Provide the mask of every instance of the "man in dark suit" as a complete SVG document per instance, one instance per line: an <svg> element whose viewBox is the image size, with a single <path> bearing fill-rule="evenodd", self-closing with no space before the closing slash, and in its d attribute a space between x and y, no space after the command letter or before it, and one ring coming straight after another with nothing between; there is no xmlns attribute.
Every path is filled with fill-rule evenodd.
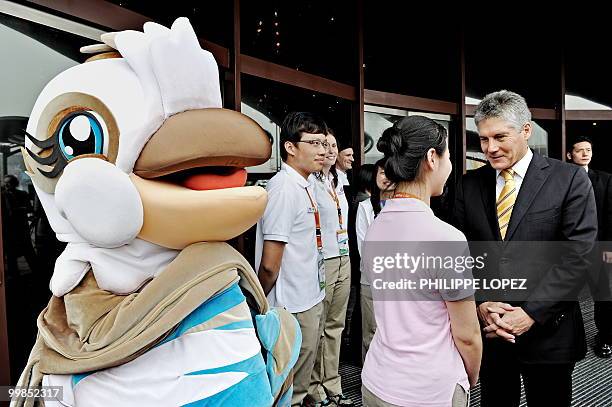
<svg viewBox="0 0 612 407"><path fill-rule="evenodd" d="M589 263L586 258L596 238L597 220L594 195L587 174L575 166L542 156L529 150L528 141L532 131L531 115L524 99L518 93L499 91L486 96L476 109L474 118L477 126L482 150L489 164L464 175L458 185L454 210L454 222L470 241L489 241L489 251L484 271L474 271L474 277L503 278L528 275L530 289L524 298L516 298L518 291L504 290L495 293L481 292L478 313L485 337L481 373L481 406L519 406L522 376L529 406L570 406L572 391L572 372L576 362L585 356L586 346L583 321L578 301L568 301L583 286ZM573 242L560 253L538 250L535 242Z"/></svg>
<svg viewBox="0 0 612 407"><path fill-rule="evenodd" d="M603 358L612 358L612 297L610 277L612 270L612 252L607 242L612 241L612 175L601 171L594 170L588 167L592 159L593 149L592 141L587 137L580 136L573 141L567 155L568 160L585 169L593 186L597 209L598 223L598 236L597 240L601 242L598 246L594 258L596 262L587 280L594 300L594 318L598 333L594 351L597 356Z"/></svg>

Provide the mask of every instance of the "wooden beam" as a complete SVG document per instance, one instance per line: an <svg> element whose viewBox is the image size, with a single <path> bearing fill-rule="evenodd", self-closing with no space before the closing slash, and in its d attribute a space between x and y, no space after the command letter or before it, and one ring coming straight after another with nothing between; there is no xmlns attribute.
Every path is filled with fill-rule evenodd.
<svg viewBox="0 0 612 407"><path fill-rule="evenodd" d="M352 122L353 124L353 135L352 144L354 152L354 160L355 158L354 168L359 168L365 161L364 143L365 141L364 135L365 131L364 124L364 92L365 88L364 77L364 57L363 18L364 0L357 0L356 20L357 50L356 61L357 95L357 99L353 104ZM356 179L357 171L353 170L353 181Z"/></svg>
<svg viewBox="0 0 612 407"><path fill-rule="evenodd" d="M567 143L566 136L566 121L567 117L565 106L566 83L565 80L565 60L563 48L561 47L559 51L560 53L560 81L559 83L560 87L558 107L558 112L559 116L558 118L560 126L560 138L561 136L560 145L560 159L565 162L566 160L566 150L567 152L566 143Z"/></svg>
<svg viewBox="0 0 612 407"><path fill-rule="evenodd" d="M241 61L242 73L298 87L330 95L353 101L357 100L357 91L356 87L324 78L319 76L303 72L284 66L242 54Z"/></svg>
<svg viewBox="0 0 612 407"><path fill-rule="evenodd" d="M453 154L457 155L460 162L455 168L457 168L456 172L458 176L458 169L461 168L461 173L466 174L467 141L466 120L466 106L465 104L466 92L465 73L466 75L465 62L465 36L462 23L458 33L459 39L459 89L458 114L455 119L457 122L457 136L459 139L456 144L456 150ZM455 181L459 181L457 176Z"/></svg>
<svg viewBox="0 0 612 407"><path fill-rule="evenodd" d="M218 65L226 69L230 68L230 55L229 49L217 44L200 38L199 42L202 48L212 53Z"/></svg>
<svg viewBox="0 0 612 407"><path fill-rule="evenodd" d="M554 109L540 108L530 108L529 110L531 111L533 120L534 119L547 120L555 120L557 117L556 110Z"/></svg>
<svg viewBox="0 0 612 407"><path fill-rule="evenodd" d="M233 44L231 56L231 69L233 73L231 90L232 88L231 103L231 108L236 111L241 112L241 45L240 38L241 34L240 27L240 0L234 0L233 5Z"/></svg>
<svg viewBox="0 0 612 407"><path fill-rule="evenodd" d="M49 10L57 12L80 19L116 31L131 29L137 30L141 30L145 22L149 21L153 21L151 18L103 0L28 0L26 4L41 6ZM212 53L220 66L225 68L229 68L229 50L215 43L206 40L200 39L201 46Z"/></svg>
<svg viewBox="0 0 612 407"><path fill-rule="evenodd" d="M608 121L612 120L612 110L566 110L566 120L574 120L578 121L582 120L587 121Z"/></svg>
<svg viewBox="0 0 612 407"><path fill-rule="evenodd" d="M241 108L241 42L240 19L240 0L233 0L233 24L232 45L230 57L230 69L226 78L225 83L228 89L227 96L224 100L224 105L228 108L240 112ZM246 231L227 242L237 251L246 255L246 246L245 237L250 231Z"/></svg>
<svg viewBox="0 0 612 407"><path fill-rule="evenodd" d="M458 113L458 104L453 102L418 97L366 89L364 91L364 102L367 104L377 105L430 112L435 113L449 114L454 115Z"/></svg>
<svg viewBox="0 0 612 407"><path fill-rule="evenodd" d="M28 0L27 3L31 3L68 15L102 26L107 27L113 30L121 30L132 29L137 30L142 29L143 24L148 21L152 21L150 18L109 2L101 0L81 0L77 1L71 0Z"/></svg>
<svg viewBox="0 0 612 407"><path fill-rule="evenodd" d="M556 109L536 108L530 108L529 110L531 111L533 119L548 120L556 120ZM477 105L465 105L466 112L466 116L471 117L473 116Z"/></svg>

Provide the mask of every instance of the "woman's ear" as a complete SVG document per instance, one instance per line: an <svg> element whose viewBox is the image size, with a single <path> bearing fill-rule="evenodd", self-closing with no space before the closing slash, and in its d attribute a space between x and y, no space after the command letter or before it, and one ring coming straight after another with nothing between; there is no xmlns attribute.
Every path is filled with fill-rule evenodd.
<svg viewBox="0 0 612 407"><path fill-rule="evenodd" d="M437 165L437 155L435 149L431 148L430 148L427 153L426 158L428 168L432 170L435 170Z"/></svg>

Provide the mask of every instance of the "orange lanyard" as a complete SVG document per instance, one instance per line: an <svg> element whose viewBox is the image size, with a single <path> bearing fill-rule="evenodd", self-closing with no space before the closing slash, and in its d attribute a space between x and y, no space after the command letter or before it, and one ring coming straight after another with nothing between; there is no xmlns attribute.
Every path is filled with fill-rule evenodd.
<svg viewBox="0 0 612 407"><path fill-rule="evenodd" d="M324 250L323 249L322 238L321 233L321 229L320 218L318 208L311 195L307 188L305 188L305 190L307 194L313 208L314 208L314 213L313 211L315 221L316 231L316 239L317 249L320 251Z"/></svg>
<svg viewBox="0 0 612 407"><path fill-rule="evenodd" d="M339 224L340 229L343 229L343 218L339 198L334 188L328 188L327 181L325 187L328 193L336 203L338 216Z"/></svg>
<svg viewBox="0 0 612 407"><path fill-rule="evenodd" d="M415 195L410 193L406 193L398 192L399 193L394 193L393 198L393 199L398 198L412 198L420 200L422 200L421 198Z"/></svg>

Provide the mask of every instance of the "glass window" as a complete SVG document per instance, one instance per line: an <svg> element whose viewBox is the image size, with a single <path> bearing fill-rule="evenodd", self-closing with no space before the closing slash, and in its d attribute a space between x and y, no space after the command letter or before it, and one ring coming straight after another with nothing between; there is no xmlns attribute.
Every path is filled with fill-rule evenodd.
<svg viewBox="0 0 612 407"><path fill-rule="evenodd" d="M364 115L364 129L365 129L363 150L365 155L365 163L369 163L373 164L384 156L377 150L376 145L384 130L390 127L404 116L419 115L431 118L443 126L449 132L451 116L448 115L411 111L368 105L366 105Z"/></svg>
<svg viewBox="0 0 612 407"><path fill-rule="evenodd" d="M612 86L612 63L607 51L609 44L609 26L607 13L595 13L591 12L588 19L584 19L579 24L580 19L572 19L572 24L568 25L566 35L563 36L565 72L566 102L566 110L602 110L601 104L605 107L612 107L612 94L610 90ZM575 96L584 100L572 100Z"/></svg>
<svg viewBox="0 0 612 407"><path fill-rule="evenodd" d="M142 0L110 0L110 2L143 15L165 26L170 26L177 17L188 17L198 36L227 48L232 47L233 25L233 1L209 1L205 2L194 0L186 0L171 2L158 2Z"/></svg>
<svg viewBox="0 0 612 407"><path fill-rule="evenodd" d="M260 124L270 135L273 140L273 153L270 161L259 166L247 169L256 179L258 174L266 173L273 174L280 168L281 160L279 151L280 126L287 113L294 111L309 111L320 115L335 132L337 138L350 144L352 131L351 116L351 102L343 99L247 75L242 75L242 112Z"/></svg>
<svg viewBox="0 0 612 407"><path fill-rule="evenodd" d="M351 84L355 82L356 69L355 64L357 60L355 4L346 0L322 2L289 2L273 1L265 2L243 1L241 5L241 49L244 54L345 83Z"/></svg>
<svg viewBox="0 0 612 407"><path fill-rule="evenodd" d="M516 92L525 98L530 108L553 108L560 103L561 51L557 30L552 30L544 24L533 24L530 30L497 29L492 27L485 28L480 24L467 24L465 31L465 86L468 95L481 98L487 94L498 90L505 89Z"/></svg>
<svg viewBox="0 0 612 407"><path fill-rule="evenodd" d="M255 121L264 129L273 142L271 158L266 163L256 166L248 167L247 169L248 173L256 174L261 173L275 173L280 167L279 143L278 142L280 135L280 126L263 113L247 104L241 101L241 112Z"/></svg>
<svg viewBox="0 0 612 407"><path fill-rule="evenodd" d="M0 95L0 167L2 174L2 228L5 262L7 318L12 381L16 382L24 366L36 336L36 327L33 322L46 304L50 295L48 286L56 258L63 249L63 245L57 241L35 196L31 181L25 173L20 148L24 142L23 131L36 98L47 82L59 73L83 61L86 57L78 52L81 46L94 43L94 41L47 26L0 13L0 41L3 45L2 52L3 62L0 66L0 76L3 80ZM14 189L15 179L20 184Z"/></svg>
<svg viewBox="0 0 612 407"><path fill-rule="evenodd" d="M612 108L606 105L592 101L592 100L576 95L565 94L565 109L568 110L612 110Z"/></svg>
<svg viewBox="0 0 612 407"><path fill-rule="evenodd" d="M437 5L430 7L421 2L417 8L413 2L394 2L390 3L371 1L366 1L364 5L364 79L366 88L381 91L456 102L459 97L460 61L457 21L456 17L446 18Z"/></svg>
<svg viewBox="0 0 612 407"><path fill-rule="evenodd" d="M403 117L417 115L428 117L443 126L447 131L450 140L455 137L451 123L452 116L448 115L424 112L411 111L370 105L366 105L364 109L364 145L365 163L375 164L384 155L375 147L384 130L391 126ZM454 170L446 184L444 193L441 196L432 198L431 203L432 209L436 215L447 221L450 219L452 200L457 173ZM454 157L458 153L451 148L451 161L455 162ZM449 147L454 144L449 141Z"/></svg>

